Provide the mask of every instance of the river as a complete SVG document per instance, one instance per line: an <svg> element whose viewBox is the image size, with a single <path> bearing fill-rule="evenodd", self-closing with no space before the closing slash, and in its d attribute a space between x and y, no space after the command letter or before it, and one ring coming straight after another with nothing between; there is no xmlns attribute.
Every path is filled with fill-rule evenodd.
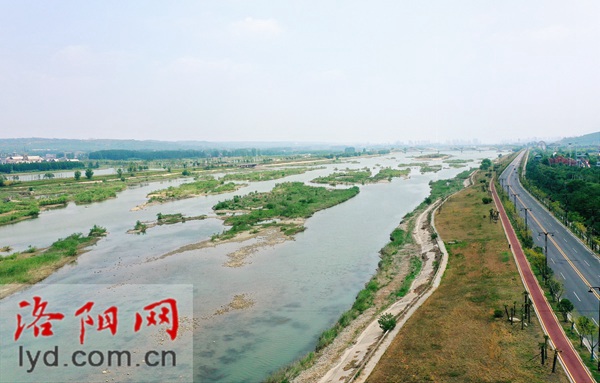
<svg viewBox="0 0 600 383"><path fill-rule="evenodd" d="M130 291L136 302L141 302L136 286L167 290L172 286L183 286L175 293L183 301L193 301L181 309L194 317L193 364L188 366L195 382L259 382L272 372L313 350L320 333L332 325L351 305L356 295L375 272L379 258L378 251L389 241L389 235L407 213L413 210L429 193L428 181L451 178L469 167L476 167L482 158L496 158L498 152L461 152L448 152L456 158L471 160L462 168L451 168L444 164L444 169L436 173L420 174L415 167L408 179L395 178L391 182L360 186L360 193L349 201L317 213L306 221L306 230L285 243L261 248L247 259L244 266L236 268L225 267L226 254L255 240L190 251L162 258L161 255L185 245L205 240L224 229L222 221L214 218L152 228L144 235L125 234L138 221L153 220L157 213L213 214L211 207L218 201L254 191L268 191L277 183L288 181L308 182L318 176L329 174L336 168L378 168L422 160L410 158L420 153L392 153L384 156L352 159L352 163L325 164L325 168L277 180L251 183L236 192L183 200L135 211L130 210L145 201L145 196L151 191L190 180L154 182L125 190L114 199L88 205L69 204L66 208L44 212L36 219L0 228L0 245L22 250L30 246L43 247L76 231L86 232L95 224L106 227L109 234L72 264L63 268L46 279L45 283L1 300L0 355L4 365L18 363L17 344L13 339L18 302L35 294L54 299L57 304L82 303L96 292L122 289L125 284L134 284ZM68 368L43 370L27 375L21 367L0 374L0 378L34 382L41 378L63 380L132 381L156 378L156 373L145 369L118 371L113 368L99 367L94 370ZM51 337L45 338L28 336L17 341L28 347L47 348L54 344ZM237 310L226 307L238 295L253 303L250 307ZM132 337L122 337L118 340L97 340L97 348L115 343L123 345L133 342ZM121 305L126 305L134 299L121 290ZM138 339L137 343L144 345L150 341ZM438 165L442 161L428 161Z"/></svg>

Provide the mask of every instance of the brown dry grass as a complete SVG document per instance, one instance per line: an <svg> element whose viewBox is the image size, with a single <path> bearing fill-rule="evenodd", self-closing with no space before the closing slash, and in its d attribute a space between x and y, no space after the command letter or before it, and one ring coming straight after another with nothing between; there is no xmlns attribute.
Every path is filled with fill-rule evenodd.
<svg viewBox="0 0 600 383"><path fill-rule="evenodd" d="M395 339L369 378L370 383L402 382L568 382L559 365L555 374L551 373L551 365L540 366L538 343L544 339L538 321L533 318L530 326L522 330L520 324L511 325L506 319L493 319L494 309L504 309L505 304L512 306L516 300L518 309L522 301L524 289L512 257L508 253L508 245L500 223L491 223L486 217L491 206L482 204L482 198L488 195L477 185L464 190L448 199L444 205L441 213L436 216L436 227L447 245L450 254L448 267L439 288L412 317ZM477 177L474 184L479 185Z"/></svg>

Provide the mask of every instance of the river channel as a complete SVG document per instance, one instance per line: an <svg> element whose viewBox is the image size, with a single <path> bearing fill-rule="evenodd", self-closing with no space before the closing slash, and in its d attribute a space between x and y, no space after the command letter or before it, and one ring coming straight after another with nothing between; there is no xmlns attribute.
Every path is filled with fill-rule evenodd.
<svg viewBox="0 0 600 383"><path fill-rule="evenodd" d="M86 233L95 224L105 227L109 233L74 263L59 270L39 285L5 298L0 303L0 338L3 378L21 381L39 381L40 376L47 376L49 381L81 379L91 381L137 381L149 379L156 375L149 371L130 370L117 376L112 368L100 367L85 373L72 368L27 374L10 364L19 362L14 342L15 318L21 300L36 294L67 302L71 300L83 301L104 288L118 288L126 283L136 286L191 286L191 302L182 311L193 317L193 345L193 366L189 366L195 382L259 382L272 372L313 350L320 333L332 325L352 304L358 292L376 271L380 249L388 242L390 233L408 212L412 211L429 193L429 181L450 178L470 167L477 167L481 159L498 157L497 151L451 151L452 158L470 160L461 168L452 168L438 160L428 163L445 165L440 172L422 174L414 167L408 179L395 178L390 182L360 186L360 194L344 203L319 212L306 221L306 230L285 243L261 248L247 258L245 266L233 268L224 266L227 254L256 240L188 251L166 257L159 256L180 247L205 240L224 229L222 221L214 218L151 228L143 235L126 234L137 221L154 220L157 213L183 213L188 216L204 214L215 215L211 208L219 201L254 191L268 191L277 183L288 181L308 182L318 176L330 174L336 168L364 168L397 167L398 163L423 162L412 157L420 153L394 153L383 156L353 159L349 162L324 165L323 168L273 181L253 182L235 192L183 200L134 211L130 210L145 201L148 192L191 180L155 182L130 188L118 194L117 198L89 205L70 205L61 209L44 212L36 219L0 228L0 245L23 251L29 246L43 247L74 232ZM30 336L19 341L27 347L45 348L55 344L48 338ZM251 303L243 309L227 309L236 295ZM99 340L97 348L115 343ZM90 285L90 289L71 288ZM133 342L129 337L119 342Z"/></svg>

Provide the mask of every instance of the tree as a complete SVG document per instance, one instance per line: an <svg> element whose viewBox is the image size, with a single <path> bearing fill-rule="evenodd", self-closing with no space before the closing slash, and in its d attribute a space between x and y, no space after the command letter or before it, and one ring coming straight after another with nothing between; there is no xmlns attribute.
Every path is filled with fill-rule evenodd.
<svg viewBox="0 0 600 383"><path fill-rule="evenodd" d="M569 300L566 298L562 298L558 304L558 307L559 311L563 314L564 322L568 321L568 314L573 311L574 307L573 303Z"/></svg>
<svg viewBox="0 0 600 383"><path fill-rule="evenodd" d="M553 299L553 301L560 301L560 298L564 290L564 288L561 282L553 278L547 281L547 285L549 289Z"/></svg>
<svg viewBox="0 0 600 383"><path fill-rule="evenodd" d="M583 338L587 339L590 345L591 355L593 360L594 347L596 347L598 339L596 339L596 343L594 343L594 335L597 334L598 328L590 318L585 316L582 316L577 319L577 328L580 334L580 338L581 346L583 346Z"/></svg>
<svg viewBox="0 0 600 383"><path fill-rule="evenodd" d="M122 178L123 174L123 170L120 168L118 168L117 171L117 175L119 179Z"/></svg>
<svg viewBox="0 0 600 383"><path fill-rule="evenodd" d="M492 163L490 159L486 158L482 160L480 167L481 170L488 170L492 165Z"/></svg>
<svg viewBox="0 0 600 383"><path fill-rule="evenodd" d="M51 179L55 177L56 176L52 173L48 172L49 173L45 173L44 176L45 179Z"/></svg>
<svg viewBox="0 0 600 383"><path fill-rule="evenodd" d="M378 321L380 328L385 332L390 331L395 328L396 324L396 320L394 316L390 313L386 313L386 314L381 315Z"/></svg>
<svg viewBox="0 0 600 383"><path fill-rule="evenodd" d="M85 173L85 177L88 179L92 179L92 177L94 173L91 168L87 168L89 169L86 169Z"/></svg>
<svg viewBox="0 0 600 383"><path fill-rule="evenodd" d="M79 180L81 176L81 171L77 170L76 172L75 170L74 176L75 180Z"/></svg>

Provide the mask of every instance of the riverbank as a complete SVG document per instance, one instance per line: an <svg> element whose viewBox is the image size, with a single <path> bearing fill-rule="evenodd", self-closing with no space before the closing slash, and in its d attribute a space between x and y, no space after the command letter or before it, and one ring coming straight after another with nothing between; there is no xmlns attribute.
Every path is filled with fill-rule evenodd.
<svg viewBox="0 0 600 383"><path fill-rule="evenodd" d="M94 225L87 236L83 236L79 233L73 234L63 239L60 239L47 248L41 249L31 248L23 252L18 252L5 257L0 257L0 299L12 294L29 286L38 283L46 278L57 270L69 263L75 262L80 255L86 252L89 247L97 243L100 239L106 235L106 229Z"/></svg>
<svg viewBox="0 0 600 383"><path fill-rule="evenodd" d="M368 360L372 340L378 336L376 330L372 330L370 337L365 336L367 346L362 348L362 359L356 358L347 350L356 344L358 338L367 326L374 323L381 312L404 297L409 296L402 302L412 302L414 297L413 293L420 295L425 287L414 290L407 281L411 276L422 282L422 275L427 280L439 263L441 251L434 251L435 255L426 255L423 259L423 250L435 237L428 224L419 224L429 214L423 214L434 201L441 200L463 188L464 181L469 177L471 170L460 173L453 179L430 182L430 194L421 205L406 215L398 227L390 235L390 242L380 250L381 259L376 273L358 295L351 309L344 313L333 327L325 331L321 336L315 350L293 364L285 367L268 377L265 382L270 383L290 381L298 382L319 382L337 364L337 371L343 375L338 377L346 379L353 375L350 370L357 371L361 369L363 360ZM399 314L407 305L398 304L395 309ZM414 267L415 262L421 271L419 275L413 275ZM340 360L343 354L351 359L345 363ZM417 229L417 234L409 234Z"/></svg>
<svg viewBox="0 0 600 383"><path fill-rule="evenodd" d="M320 354L312 367L302 372L292 382L303 383L347 382L351 380L360 373L361 377L368 376L395 336L406 321L430 294L436 285L431 282L437 276L438 285L445 266L447 255L440 247L435 235L435 231L431 223L432 212L439 206L440 200L420 212L411 222L415 222L412 236L416 242L405 249L404 259L410 260L412 256L421 259L422 265L419 272L412 282L408 284L407 293L382 312L381 307L374 307L364 314L362 318L353 322L337 337L335 341ZM394 316L398 322L396 326L392 331L384 333L379 326L378 319L383 313L388 313ZM406 262L404 262L402 270L392 283L400 286L404 285L408 275ZM404 223L402 227L407 228L408 224Z"/></svg>
<svg viewBox="0 0 600 383"><path fill-rule="evenodd" d="M489 194L478 186L480 180L488 179L479 171L474 177L475 185L448 198L440 214L436 215L436 227L448 250L449 256L448 266L440 286L405 325L403 331L399 332L366 382L396 381L415 382L432 381L454 381L567 382L563 372L551 373L551 362L543 366L539 363L539 342L543 342L543 332L536 317L532 317L531 322L523 323L519 321L510 322L505 314L505 308L515 305L518 314L523 300L523 287L511 256L502 227L487 217L489 208L481 200Z"/></svg>

